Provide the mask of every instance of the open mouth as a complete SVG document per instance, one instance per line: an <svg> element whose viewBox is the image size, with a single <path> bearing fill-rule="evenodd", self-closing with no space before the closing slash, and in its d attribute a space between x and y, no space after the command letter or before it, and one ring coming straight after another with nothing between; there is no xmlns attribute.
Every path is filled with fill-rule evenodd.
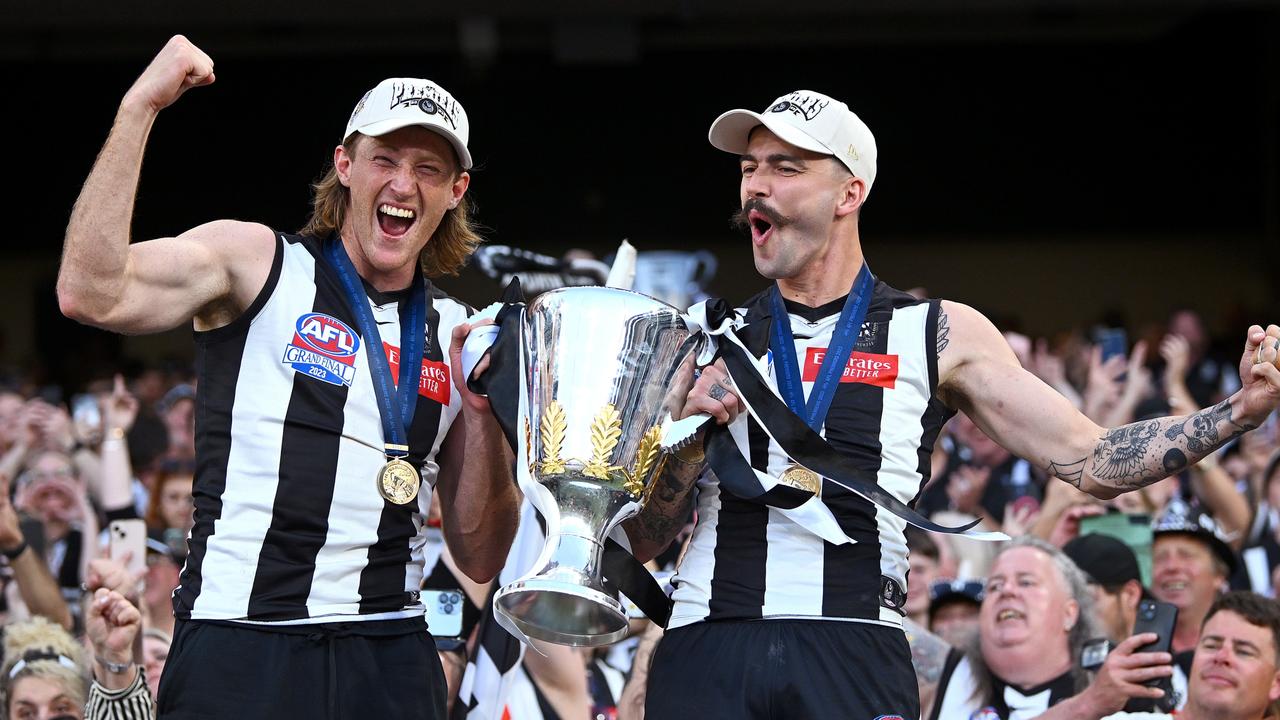
<svg viewBox="0 0 1280 720"><path fill-rule="evenodd" d="M1018 611L1011 609L1004 609L997 614L996 621L999 622L1003 622L1008 620L1021 619L1025 619L1025 615Z"/></svg>
<svg viewBox="0 0 1280 720"><path fill-rule="evenodd" d="M763 245L768 239L774 227L773 221L768 216L761 212L753 209L748 214L748 220L751 230L753 241L756 245Z"/></svg>
<svg viewBox="0 0 1280 720"><path fill-rule="evenodd" d="M377 217L380 228L387 236L400 237L406 234L416 220L416 214L413 210L399 207L388 204L382 204L377 211Z"/></svg>

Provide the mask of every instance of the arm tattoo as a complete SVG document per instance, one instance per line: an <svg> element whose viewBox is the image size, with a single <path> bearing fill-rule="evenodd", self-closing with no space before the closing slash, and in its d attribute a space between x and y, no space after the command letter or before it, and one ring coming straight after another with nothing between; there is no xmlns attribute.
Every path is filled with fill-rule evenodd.
<svg viewBox="0 0 1280 720"><path fill-rule="evenodd" d="M1184 469L1255 426L1234 421L1229 400L1189 416L1163 418L1138 422L1108 430L1095 446L1087 466L1082 465L1073 479L1066 475L1058 475L1078 486L1085 471L1100 484L1124 491L1143 487ZM1049 470L1076 467L1051 461Z"/></svg>
<svg viewBox="0 0 1280 720"><path fill-rule="evenodd" d="M939 310L937 324L936 353L940 355L945 350L949 343L949 319L947 313L939 303Z"/></svg>
<svg viewBox="0 0 1280 720"><path fill-rule="evenodd" d="M694 495L691 489L705 465L693 465L672 461L665 464L660 470L648 502L638 516L627 522L628 531L639 539L665 546L675 537L688 518Z"/></svg>
<svg viewBox="0 0 1280 720"><path fill-rule="evenodd" d="M1064 481L1078 488L1080 486L1085 464L1087 458L1082 458L1072 462L1059 463L1055 461L1051 461L1047 469L1048 474L1059 478Z"/></svg>

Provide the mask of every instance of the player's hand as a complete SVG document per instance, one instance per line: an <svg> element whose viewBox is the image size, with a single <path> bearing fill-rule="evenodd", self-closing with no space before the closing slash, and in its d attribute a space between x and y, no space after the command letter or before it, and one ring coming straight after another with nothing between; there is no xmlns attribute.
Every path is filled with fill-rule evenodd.
<svg viewBox="0 0 1280 720"><path fill-rule="evenodd" d="M734 391L735 387L722 361L718 361L703 368L685 400L684 406L676 417L678 419L700 413L706 413L715 418L719 424L731 424L745 408L741 401Z"/></svg>
<svg viewBox="0 0 1280 720"><path fill-rule="evenodd" d="M473 323L461 323L453 328L449 353L452 382L460 394L466 409L480 412L489 415L490 407L487 398L473 393L467 387L467 377L463 374L461 357L463 346L470 332L475 328L494 324L493 319L483 319ZM471 374L475 378L480 378L490 365L490 354L485 354L477 363Z"/></svg>
<svg viewBox="0 0 1280 720"><path fill-rule="evenodd" d="M1272 324L1264 331L1261 326L1255 325L1248 330L1245 348L1239 366L1239 370L1242 386L1238 403L1234 403L1233 417L1237 413L1244 423L1256 426L1262 422L1266 416L1280 406L1280 326Z"/></svg>
<svg viewBox="0 0 1280 720"><path fill-rule="evenodd" d="M126 94L122 106L135 106L158 112L172 104L188 89L214 82L214 65L212 59L183 36L175 35L165 45Z"/></svg>

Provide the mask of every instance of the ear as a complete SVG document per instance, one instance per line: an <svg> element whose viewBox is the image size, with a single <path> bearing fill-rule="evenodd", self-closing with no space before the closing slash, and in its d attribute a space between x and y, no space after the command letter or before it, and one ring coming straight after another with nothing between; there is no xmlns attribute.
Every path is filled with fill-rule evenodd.
<svg viewBox="0 0 1280 720"><path fill-rule="evenodd" d="M835 214L837 218L842 218L857 212L865 200L866 188L864 181L849 174L841 186Z"/></svg>
<svg viewBox="0 0 1280 720"><path fill-rule="evenodd" d="M1142 594L1142 588L1139 582L1135 580L1129 580L1122 586L1121 591L1124 607L1131 609L1135 609L1140 601Z"/></svg>
<svg viewBox="0 0 1280 720"><path fill-rule="evenodd" d="M449 209L453 209L457 207L469 186L470 176L468 172L464 171L458 175L451 187L452 198L449 205Z"/></svg>
<svg viewBox="0 0 1280 720"><path fill-rule="evenodd" d="M1272 681L1268 693L1268 698L1270 702L1274 702L1280 698L1280 671L1276 671L1273 675Z"/></svg>
<svg viewBox="0 0 1280 720"><path fill-rule="evenodd" d="M350 170L353 159L352 155L348 154L345 147L340 144L334 149L334 167L340 183L345 187L350 187Z"/></svg>
<svg viewBox="0 0 1280 720"><path fill-rule="evenodd" d="M1070 599L1064 605L1063 622L1064 630L1069 631L1074 628L1079 619L1079 605L1076 600Z"/></svg>

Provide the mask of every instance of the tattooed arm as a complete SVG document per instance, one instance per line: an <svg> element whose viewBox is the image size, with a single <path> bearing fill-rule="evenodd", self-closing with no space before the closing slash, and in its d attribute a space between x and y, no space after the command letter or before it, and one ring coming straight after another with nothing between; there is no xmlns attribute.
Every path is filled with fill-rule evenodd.
<svg viewBox="0 0 1280 720"><path fill-rule="evenodd" d="M646 562L661 553L673 541L688 519L695 494L691 490L705 465L704 458L692 463L681 460L680 455L688 452L682 451L668 457L656 480L652 492L644 509L639 515L623 523L633 553L638 560ZM700 438L695 445L701 447Z"/></svg>
<svg viewBox="0 0 1280 720"><path fill-rule="evenodd" d="M904 619L903 627L911 652L913 668L917 677L920 700L920 717L924 718L929 716L936 698L938 687L951 646L945 641L909 619Z"/></svg>
<svg viewBox="0 0 1280 720"><path fill-rule="evenodd" d="M979 313L963 305L943 301L942 308L948 315L949 341L939 355L939 397L950 406L963 410L991 437L1007 449L1090 494L1104 499L1153 483L1194 463L1235 437L1257 426L1280 402L1280 372L1274 365L1280 349L1280 327L1271 326L1265 335L1260 327L1251 328L1241 364L1242 389L1225 402L1192 415L1143 421L1110 429L1102 428L1077 411L1068 401L1021 367L997 330ZM1263 363L1253 365L1255 353L1261 343Z"/></svg>

